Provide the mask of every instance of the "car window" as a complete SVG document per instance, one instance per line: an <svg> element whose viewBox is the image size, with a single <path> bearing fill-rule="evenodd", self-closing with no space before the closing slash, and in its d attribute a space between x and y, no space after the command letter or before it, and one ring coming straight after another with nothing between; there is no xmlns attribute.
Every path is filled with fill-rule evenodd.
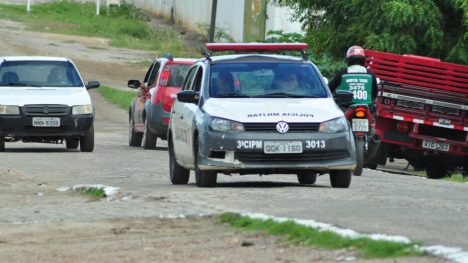
<svg viewBox="0 0 468 263"><path fill-rule="evenodd" d="M156 81L157 76L160 68L161 64L160 62L156 62L150 74L149 79L145 82L147 82L147 86L149 87L154 85Z"/></svg>
<svg viewBox="0 0 468 263"><path fill-rule="evenodd" d="M201 87L203 73L203 69L202 67L198 67L197 71L196 71L192 87L192 91L193 89L195 92L199 92Z"/></svg>
<svg viewBox="0 0 468 263"><path fill-rule="evenodd" d="M169 80L167 86L175 87L179 87L181 86L186 75L191 66L190 64L172 64L171 67L169 76Z"/></svg>
<svg viewBox="0 0 468 263"><path fill-rule="evenodd" d="M191 83L192 83L195 76L195 74L197 71L196 69L199 67L192 67L187 74L185 82L183 84L182 90L190 90L191 88Z"/></svg>
<svg viewBox="0 0 468 263"><path fill-rule="evenodd" d="M149 68L148 69L145 75L143 82L148 82L149 79L152 71L156 63L157 62L153 62Z"/></svg>
<svg viewBox="0 0 468 263"><path fill-rule="evenodd" d="M68 61L6 61L0 65L0 85L5 86L37 86L60 87L82 87L83 83L74 65Z"/></svg>
<svg viewBox="0 0 468 263"><path fill-rule="evenodd" d="M243 63L221 63L212 65L210 77L210 96L215 97L234 97L238 96L267 97L282 97L286 96L299 97L318 97L323 98L327 97L326 89L319 74L311 64L307 63L293 63L271 62L266 63L260 62L245 62Z"/></svg>

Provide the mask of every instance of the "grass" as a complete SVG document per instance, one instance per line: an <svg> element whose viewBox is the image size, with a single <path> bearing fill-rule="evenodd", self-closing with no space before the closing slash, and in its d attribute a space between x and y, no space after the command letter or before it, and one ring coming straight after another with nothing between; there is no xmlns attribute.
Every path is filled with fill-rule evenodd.
<svg viewBox="0 0 468 263"><path fill-rule="evenodd" d="M150 27L149 23L150 19L141 11L130 5L112 6L108 8L102 8L99 16L96 16L95 2L79 3L64 0L48 3L36 4L32 5L30 13L27 15L26 5L16 5L0 4L0 17L29 24L30 30L75 35L101 37L110 39L110 44L117 47L124 47L132 49L149 50L153 51L157 54L171 53L175 56L185 56L194 52L191 50L184 50L180 40L174 37L174 32L167 28L163 27Z"/></svg>
<svg viewBox="0 0 468 263"><path fill-rule="evenodd" d="M454 174L449 177L443 178L443 180L451 181L456 182L468 183L468 177L464 177L462 174L456 173L458 174Z"/></svg>
<svg viewBox="0 0 468 263"><path fill-rule="evenodd" d="M110 102L117 105L122 108L126 110L129 109L132 100L136 97L136 93L131 91L125 91L105 86L101 86L96 90L102 95Z"/></svg>
<svg viewBox="0 0 468 263"><path fill-rule="evenodd" d="M79 188L75 190L85 195L96 199L105 198L106 196L105 192L103 188L91 187L87 188Z"/></svg>
<svg viewBox="0 0 468 263"><path fill-rule="evenodd" d="M373 240L366 237L355 238L355 239L343 237L330 231L323 231L298 224L292 221L282 222L282 223L271 220L266 220L252 219L248 217L230 213L226 213L220 216L220 221L229 224L238 229L246 231L263 231L272 235L286 237L286 240L295 244L318 247L329 249L352 249L358 251L363 258L392 258L406 256L421 256L427 254L417 248L417 244L413 243L407 244L395 242Z"/></svg>

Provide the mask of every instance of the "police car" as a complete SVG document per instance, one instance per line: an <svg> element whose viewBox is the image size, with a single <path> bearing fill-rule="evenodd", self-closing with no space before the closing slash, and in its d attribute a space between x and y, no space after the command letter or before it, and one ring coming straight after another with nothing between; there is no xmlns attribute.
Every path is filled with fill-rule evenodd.
<svg viewBox="0 0 468 263"><path fill-rule="evenodd" d="M314 184L319 173L329 173L332 187L348 188L350 184L352 172L356 165L354 137L348 123L338 105L351 103L353 93L345 92L333 96L316 66L308 60L304 52L308 44L298 43L251 43L237 44L208 43L205 57L194 64L188 72L183 85L172 108L168 133L168 141L170 165L170 179L173 184L188 184L190 170L194 170L196 184L200 187L211 187L216 185L218 174L295 174L301 184ZM297 57L277 54L289 50L299 51L304 55ZM235 54L212 55L219 51L231 51Z"/></svg>

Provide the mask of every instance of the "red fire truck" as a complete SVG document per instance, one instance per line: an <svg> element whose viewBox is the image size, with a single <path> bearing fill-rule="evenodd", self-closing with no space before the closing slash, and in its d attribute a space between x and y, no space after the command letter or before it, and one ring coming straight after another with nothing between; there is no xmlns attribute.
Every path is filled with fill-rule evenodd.
<svg viewBox="0 0 468 263"><path fill-rule="evenodd" d="M412 55L399 55L371 50L366 50L367 61L365 65L374 72L381 81L379 88L379 93L376 103L376 131L382 142L375 157L368 166L384 165L388 159L401 158L405 159L415 167L426 170L428 178L438 179L448 175L453 171L460 168L467 172L468 166L468 66L443 62L437 59Z"/></svg>

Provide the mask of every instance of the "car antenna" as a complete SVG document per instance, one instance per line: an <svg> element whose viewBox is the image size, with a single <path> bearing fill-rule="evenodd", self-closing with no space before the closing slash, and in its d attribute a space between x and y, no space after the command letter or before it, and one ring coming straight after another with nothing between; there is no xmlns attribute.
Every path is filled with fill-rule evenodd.
<svg viewBox="0 0 468 263"><path fill-rule="evenodd" d="M200 51L201 55L205 56L206 58L210 60L211 55L212 55L211 51L206 51L204 48L200 48Z"/></svg>

